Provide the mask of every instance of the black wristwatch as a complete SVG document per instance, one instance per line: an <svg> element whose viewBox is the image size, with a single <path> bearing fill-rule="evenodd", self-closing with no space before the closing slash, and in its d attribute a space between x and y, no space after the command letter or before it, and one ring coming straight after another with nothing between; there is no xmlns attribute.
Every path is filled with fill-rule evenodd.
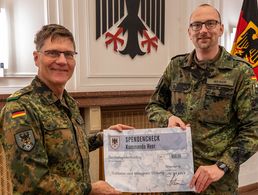
<svg viewBox="0 0 258 195"><path fill-rule="evenodd" d="M229 169L227 165L222 162L218 161L217 160L216 164L218 168L224 171L225 174Z"/></svg>

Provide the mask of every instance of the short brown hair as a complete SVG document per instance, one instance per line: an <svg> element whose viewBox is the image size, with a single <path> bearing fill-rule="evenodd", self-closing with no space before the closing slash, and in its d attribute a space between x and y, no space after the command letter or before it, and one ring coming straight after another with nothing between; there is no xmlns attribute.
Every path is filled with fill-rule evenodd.
<svg viewBox="0 0 258 195"><path fill-rule="evenodd" d="M47 24L49 25L44 25L36 34L34 40L34 42L36 46L36 50L39 51L43 46L46 39L51 38L51 41L59 37L64 37L69 38L72 42L75 50L76 49L75 44L75 43L73 35L68 29L61 25L55 24Z"/></svg>

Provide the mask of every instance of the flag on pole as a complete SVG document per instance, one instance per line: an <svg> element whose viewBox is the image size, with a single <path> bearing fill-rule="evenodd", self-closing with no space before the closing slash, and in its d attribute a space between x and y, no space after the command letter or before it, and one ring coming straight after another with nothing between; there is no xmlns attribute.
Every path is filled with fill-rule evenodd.
<svg viewBox="0 0 258 195"><path fill-rule="evenodd" d="M245 59L246 60L251 64L257 79L258 81L258 11L257 0L243 0L243 3L237 26L235 38L231 52L234 55L236 55Z"/></svg>

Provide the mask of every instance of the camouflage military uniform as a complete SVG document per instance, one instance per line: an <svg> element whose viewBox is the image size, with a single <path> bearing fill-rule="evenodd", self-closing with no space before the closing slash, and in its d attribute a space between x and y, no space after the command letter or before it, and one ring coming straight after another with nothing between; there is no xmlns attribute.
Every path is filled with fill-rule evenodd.
<svg viewBox="0 0 258 195"><path fill-rule="evenodd" d="M89 151L96 149L103 144L99 136L87 137L84 128L84 122L80 114L75 100L64 91L63 98L61 101L53 94L53 92L36 77L30 85L20 90L9 97L5 106L1 111L0 126L7 158L10 164L10 168L12 172L12 178L14 187L14 191L22 194L88 194L91 189L89 171Z"/></svg>
<svg viewBox="0 0 258 195"><path fill-rule="evenodd" d="M233 194L237 192L238 183L239 165L245 161L257 151L258 141L258 127L257 90L255 90L255 82L251 78L253 72L246 62L239 58L229 54L224 48L220 47L220 52L215 60L204 63L199 63L195 56L195 50L191 53L174 57L164 72L146 109L150 121L156 122L162 127L167 127L168 119L172 114L181 118L182 120L191 125L192 132L193 150L195 170L201 165L211 165L216 163L216 161L221 161L229 167L229 171L218 181L211 184L203 194Z"/></svg>

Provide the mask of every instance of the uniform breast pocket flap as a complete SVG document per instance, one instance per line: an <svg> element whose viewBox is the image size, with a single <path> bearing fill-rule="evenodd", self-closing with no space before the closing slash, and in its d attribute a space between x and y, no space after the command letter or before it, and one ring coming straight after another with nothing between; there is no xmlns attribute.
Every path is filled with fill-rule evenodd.
<svg viewBox="0 0 258 195"><path fill-rule="evenodd" d="M191 84L189 83L184 83L181 82L177 83L172 83L171 87L171 91L176 92L189 93L191 90Z"/></svg>
<svg viewBox="0 0 258 195"><path fill-rule="evenodd" d="M228 86L212 85L207 85L207 89L206 94L207 96L211 96L224 98L231 98L233 96L234 92L234 88L232 86Z"/></svg>

